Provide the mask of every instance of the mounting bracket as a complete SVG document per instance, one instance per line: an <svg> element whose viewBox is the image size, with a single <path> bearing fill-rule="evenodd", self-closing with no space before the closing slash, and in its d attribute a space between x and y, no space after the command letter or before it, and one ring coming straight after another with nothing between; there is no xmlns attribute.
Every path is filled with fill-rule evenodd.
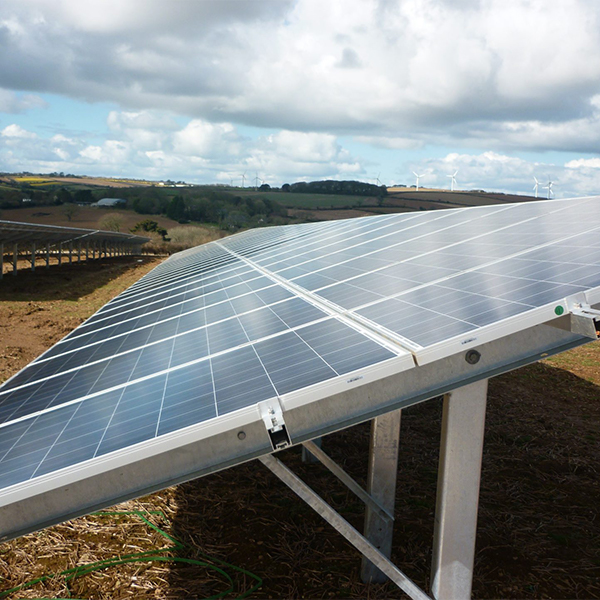
<svg viewBox="0 0 600 600"><path fill-rule="evenodd" d="M291 445L291 439L288 433L284 420L282 408L278 398L274 398L269 400L258 403L258 410L267 430L273 450L281 450Z"/></svg>

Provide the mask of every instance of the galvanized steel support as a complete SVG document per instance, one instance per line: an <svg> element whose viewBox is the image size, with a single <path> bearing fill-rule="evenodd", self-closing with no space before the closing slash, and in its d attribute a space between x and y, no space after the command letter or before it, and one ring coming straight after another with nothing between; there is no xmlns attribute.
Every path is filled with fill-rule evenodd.
<svg viewBox="0 0 600 600"><path fill-rule="evenodd" d="M276 458L272 455L267 455L258 459L285 484L289 487L302 499L373 563L391 580L414 600L430 600L428 596L369 541L353 527L307 485Z"/></svg>
<svg viewBox="0 0 600 600"><path fill-rule="evenodd" d="M71 266L72 262L73 246L73 245L72 241L70 241L69 244L69 263Z"/></svg>
<svg viewBox="0 0 600 600"><path fill-rule="evenodd" d="M13 275L16 276L17 274L18 251L18 243L14 243L13 248Z"/></svg>
<svg viewBox="0 0 600 600"><path fill-rule="evenodd" d="M454 390L444 396L441 439L431 580L432 595L437 600L469 600L471 595L481 468L487 394L487 378Z"/></svg>
<svg viewBox="0 0 600 600"><path fill-rule="evenodd" d="M319 462L319 460L314 454L310 452L305 443L302 447L302 452L301 456L302 458L302 462L309 464ZM322 447L322 438L316 438L310 443L320 448Z"/></svg>
<svg viewBox="0 0 600 600"><path fill-rule="evenodd" d="M32 241L31 258L31 271L35 271L36 251L36 243Z"/></svg>
<svg viewBox="0 0 600 600"><path fill-rule="evenodd" d="M81 252L82 246L81 241L78 241L78 250L77 254L78 258L78 263L82 262L81 261Z"/></svg>
<svg viewBox="0 0 600 600"><path fill-rule="evenodd" d="M369 454L367 491L389 514L394 515L395 498L398 463L398 452L400 432L401 410L397 410L377 417L371 421L371 434ZM388 559L391 555L393 531L393 522L384 518L376 511L367 506L365 516L364 536ZM364 582L384 583L388 577L380 569L365 557L362 563L361 577Z"/></svg>
<svg viewBox="0 0 600 600"><path fill-rule="evenodd" d="M4 243L0 242L0 279L4 278L3 277L4 259Z"/></svg>
<svg viewBox="0 0 600 600"><path fill-rule="evenodd" d="M58 252L58 265L60 266L62 263L62 259L63 243L61 242L59 243Z"/></svg>
<svg viewBox="0 0 600 600"><path fill-rule="evenodd" d="M49 269L50 265L50 243L48 242L46 243L46 247L45 258L46 268Z"/></svg>
<svg viewBox="0 0 600 600"><path fill-rule="evenodd" d="M391 522L395 518L389 513L372 497L347 473L316 444L312 441L303 442L303 450L306 449L310 454L314 460L311 462L320 462L344 484L352 492L363 502L373 510L379 514L383 519Z"/></svg>

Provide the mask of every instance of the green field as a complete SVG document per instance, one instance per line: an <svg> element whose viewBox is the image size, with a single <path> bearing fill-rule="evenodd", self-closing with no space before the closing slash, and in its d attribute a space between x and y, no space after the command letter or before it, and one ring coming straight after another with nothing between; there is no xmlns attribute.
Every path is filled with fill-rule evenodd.
<svg viewBox="0 0 600 600"><path fill-rule="evenodd" d="M277 192L264 192L251 190L253 191L243 191L243 196L256 198L267 199L278 202L282 206L290 208L307 209L317 209L322 208L327 209L334 208L357 207L369 205L373 206L377 205L377 198L371 197L347 195L321 194Z"/></svg>

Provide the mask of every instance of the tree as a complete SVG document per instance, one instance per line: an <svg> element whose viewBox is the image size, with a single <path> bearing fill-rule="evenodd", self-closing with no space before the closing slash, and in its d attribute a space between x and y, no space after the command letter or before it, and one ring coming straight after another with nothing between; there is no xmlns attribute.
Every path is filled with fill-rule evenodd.
<svg viewBox="0 0 600 600"><path fill-rule="evenodd" d="M186 205L184 200L182 196L175 196L171 201L168 206L166 210L166 215L170 218L179 222L186 221Z"/></svg>
<svg viewBox="0 0 600 600"><path fill-rule="evenodd" d="M58 206L59 204L72 203L73 201L73 197L69 190L63 187L58 190L55 198L55 202Z"/></svg>
<svg viewBox="0 0 600 600"><path fill-rule="evenodd" d="M129 231L134 232L142 231L149 232L155 232L161 235L164 241L166 240L167 230L159 225L158 222L154 221L150 219L148 219L139 222Z"/></svg>
<svg viewBox="0 0 600 600"><path fill-rule="evenodd" d="M123 218L120 214L116 213L110 213L105 215L99 220L98 225L100 229L111 231L120 232L121 228L124 224Z"/></svg>
<svg viewBox="0 0 600 600"><path fill-rule="evenodd" d="M75 201L80 204L91 204L94 199L91 190L87 189L82 189L75 192Z"/></svg>
<svg viewBox="0 0 600 600"><path fill-rule="evenodd" d="M69 204L65 204L62 209L62 212L69 222L71 222L74 216L79 213L79 207L75 204L71 203Z"/></svg>

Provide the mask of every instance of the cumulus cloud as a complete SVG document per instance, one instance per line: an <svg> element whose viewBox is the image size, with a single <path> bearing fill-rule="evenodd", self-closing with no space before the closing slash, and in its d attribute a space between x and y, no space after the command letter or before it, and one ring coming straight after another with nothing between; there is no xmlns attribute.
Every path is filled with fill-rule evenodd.
<svg viewBox="0 0 600 600"><path fill-rule="evenodd" d="M0 133L1 136L7 138L18 138L22 139L27 138L29 139L37 137L35 133L27 131L16 124L12 124L5 127Z"/></svg>
<svg viewBox="0 0 600 600"><path fill-rule="evenodd" d="M216 123L195 119L182 126L163 114L144 111L135 113L113 111L108 115L109 138L100 144L57 134L45 139L12 123L0 131L0 170L30 170L36 172L55 170L96 175L135 176L156 179L183 179L191 182L240 180L242 174L247 173L247 184L259 175L262 181L275 185L301 178L346 178L349 173L360 176L363 172L362 164L346 150L333 135L312 132L282 131L252 139L242 136L232 123Z"/></svg>
<svg viewBox="0 0 600 600"><path fill-rule="evenodd" d="M232 123L219 123L213 124L195 118L182 129L173 135L173 148L176 154L200 157L213 157L225 154L232 155L239 155L241 150L241 139Z"/></svg>
<svg viewBox="0 0 600 600"><path fill-rule="evenodd" d="M3 120L0 135L0 169L59 170L212 181L238 178L245 172L273 183L306 178L365 178L366 171L380 170L357 153L356 144L375 148L374 155L418 149L421 157L428 147L444 146L461 152L407 166L430 174L432 184L448 186L447 174L459 168L459 186L530 192L533 175L559 179L560 194L586 193L599 184L596 154L600 137L600 4L577 0L550 2L533 0L180 0L171 3L160 0L54 0L4 0L0 23L0 113L15 114L45 107L41 94L56 94L86 102L109 102L116 108L108 114L106 132L73 136L66 127L52 129L66 134L47 137L27 131L26 121ZM572 152L574 157L564 165L542 165L516 158L523 150ZM263 129L250 139L244 125ZM343 139L355 142L350 153Z"/></svg>
<svg viewBox="0 0 600 600"><path fill-rule="evenodd" d="M0 79L7 88L34 93L55 92L86 100L117 102L133 114L146 110L170 110L190 118L213 123L227 122L261 127L388 139L391 146L404 139L422 143L438 138L469 140L481 146L486 133L502 147L557 149L563 143L575 149L579 136L568 129L593 132L578 143L582 151L597 139L600 86L600 5L580 0L555 2L500 0L451 2L447 0L239 0L235 2L183 0L171 4L156 0L27 1L5 0L0 21Z"/></svg>
<svg viewBox="0 0 600 600"><path fill-rule="evenodd" d="M589 159L575 159L568 162L564 165L569 168L589 168L600 169L600 158L593 158Z"/></svg>

